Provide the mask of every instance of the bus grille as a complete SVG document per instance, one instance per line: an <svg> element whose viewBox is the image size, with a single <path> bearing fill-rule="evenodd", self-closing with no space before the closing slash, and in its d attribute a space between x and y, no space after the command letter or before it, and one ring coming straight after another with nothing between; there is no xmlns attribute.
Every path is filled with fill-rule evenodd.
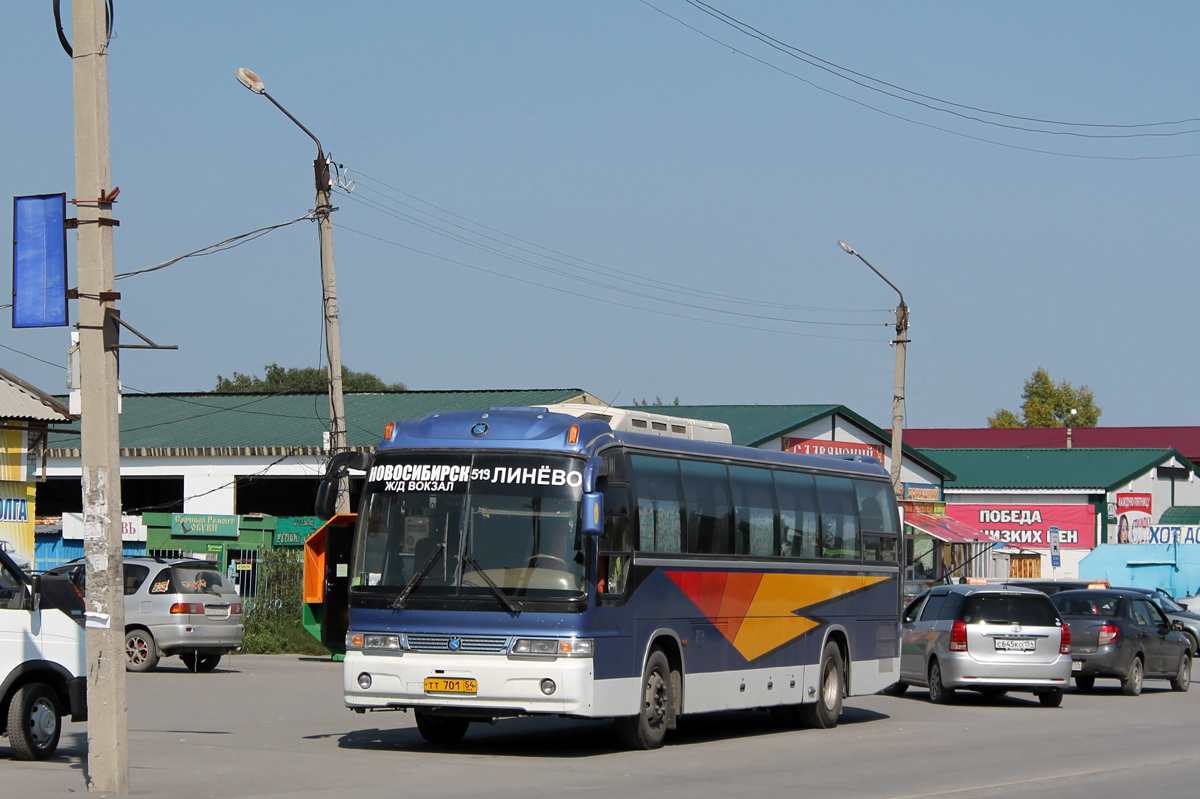
<svg viewBox="0 0 1200 799"><path fill-rule="evenodd" d="M410 634L406 635L408 647L411 651L432 652L457 652L477 654L504 654L507 648L508 641L507 637L485 636L457 636L442 634ZM459 641L459 646L455 649L451 648L450 643L453 638Z"/></svg>

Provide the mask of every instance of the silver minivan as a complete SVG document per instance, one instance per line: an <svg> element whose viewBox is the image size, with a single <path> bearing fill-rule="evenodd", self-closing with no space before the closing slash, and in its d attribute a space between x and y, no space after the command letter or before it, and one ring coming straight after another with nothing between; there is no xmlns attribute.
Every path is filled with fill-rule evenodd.
<svg viewBox="0 0 1200 799"><path fill-rule="evenodd" d="M902 695L910 685L928 688L931 701L940 704L952 703L957 689L975 690L987 696L1000 696L1012 690L1035 693L1043 706L1058 707L1071 677L1070 633L1047 595L1035 590L991 585L953 585L935 587L918 596L905 610L902 616L900 681L887 690L893 695Z"/></svg>
<svg viewBox="0 0 1200 799"><path fill-rule="evenodd" d="M125 620L127 671L143 672L154 670L161 657L179 655L189 670L203 672L214 670L223 655L240 649L244 636L242 600L232 582L223 575L218 564L200 560L173 560L145 557L126 557L124 561ZM80 590L84 591L84 566L81 559L53 568L48 572L68 575Z"/></svg>

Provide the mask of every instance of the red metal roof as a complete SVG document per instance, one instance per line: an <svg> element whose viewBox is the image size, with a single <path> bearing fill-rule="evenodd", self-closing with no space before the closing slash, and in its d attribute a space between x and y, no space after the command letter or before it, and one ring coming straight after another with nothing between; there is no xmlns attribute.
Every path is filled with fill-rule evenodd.
<svg viewBox="0 0 1200 799"><path fill-rule="evenodd" d="M1065 448L1067 444L1067 428L983 428L949 429L928 428L924 429L905 429L903 433L904 444L920 449L987 448ZM1200 461L1200 427L1097 427L1093 428L1072 428L1072 447L1089 448L1172 448L1194 463Z"/></svg>

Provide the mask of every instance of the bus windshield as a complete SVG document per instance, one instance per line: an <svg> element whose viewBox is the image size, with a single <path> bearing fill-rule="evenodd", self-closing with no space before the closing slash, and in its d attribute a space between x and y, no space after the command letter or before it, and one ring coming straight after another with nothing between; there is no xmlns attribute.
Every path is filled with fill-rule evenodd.
<svg viewBox="0 0 1200 799"><path fill-rule="evenodd" d="M585 590L584 546L579 524L583 461L558 455L475 453L417 453L409 451L380 453L369 471L355 538L352 585L359 592L399 595L422 570L428 570L412 584L411 597L491 597L497 589L507 596L541 599L578 598Z"/></svg>

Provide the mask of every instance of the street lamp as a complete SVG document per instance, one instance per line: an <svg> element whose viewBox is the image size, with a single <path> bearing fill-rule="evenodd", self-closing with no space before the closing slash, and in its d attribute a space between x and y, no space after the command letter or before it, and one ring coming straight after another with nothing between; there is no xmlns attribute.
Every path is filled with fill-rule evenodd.
<svg viewBox="0 0 1200 799"><path fill-rule="evenodd" d="M900 302L896 309L896 338L893 342L896 346L895 376L893 404L891 477L895 494L899 500L904 496L901 478L902 434L904 411L905 361L906 356L907 332L909 325L909 311L901 291L859 253L843 240L839 240L838 244L846 253L856 256L899 295Z"/></svg>
<svg viewBox="0 0 1200 799"><path fill-rule="evenodd" d="M329 166L320 142L311 132L266 91L262 81L254 72L240 67L235 74L239 82L249 90L268 99L316 143L318 152L314 165L316 196L315 214L318 224L326 342L329 377L329 389L331 424L329 447L330 457L346 448L345 415L342 388L342 374L337 296L332 241L332 235ZM348 479L339 488L337 495L336 513L349 513Z"/></svg>

